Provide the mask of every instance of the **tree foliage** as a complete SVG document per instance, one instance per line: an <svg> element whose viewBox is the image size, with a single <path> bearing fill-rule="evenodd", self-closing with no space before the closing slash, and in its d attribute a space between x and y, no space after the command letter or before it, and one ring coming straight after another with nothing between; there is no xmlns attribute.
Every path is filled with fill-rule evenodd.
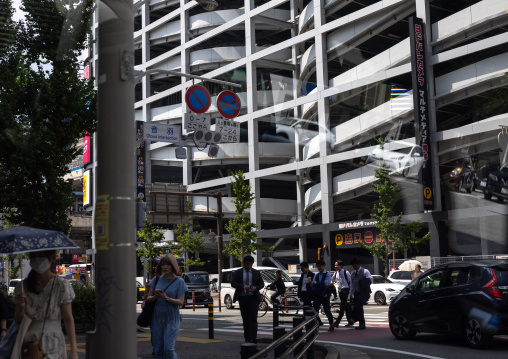
<svg viewBox="0 0 508 359"><path fill-rule="evenodd" d="M0 144L0 187L2 192L0 196L0 210L11 223L56 230L69 233L70 221L66 211L72 203L72 183L63 178L69 171L68 166L80 152L74 145L87 133L94 133L96 118L96 96L92 82L82 79L80 73L80 54L88 45L88 36L94 4L93 0L69 0L63 1L40 0L23 0L21 8L26 12L25 20L16 24L5 20L3 10L0 19L1 33L13 31L15 36L2 38L0 56ZM0 0L0 6L10 14L10 1Z"/></svg>
<svg viewBox="0 0 508 359"><path fill-rule="evenodd" d="M142 261L142 264L146 271L148 277L157 263L157 259L163 252L166 248L160 245L164 237L164 230L160 227L145 221L145 224L141 230L137 231L137 240L144 243L143 245L138 247L137 252L138 257L143 257L146 259L146 263Z"/></svg>
<svg viewBox="0 0 508 359"><path fill-rule="evenodd" d="M416 250L420 244L427 243L430 239L430 233L428 232L422 236L418 236L422 229L419 218L416 222L402 223L402 212L394 218L394 208L399 198L399 186L391 181L389 167L382 161L380 167L375 170L375 175L377 182L372 185L379 198L379 202L373 205L373 209L372 216L377 222L375 227L379 229L382 242L376 242L368 245L361 241L359 242L361 247L368 250L371 254L379 258L385 266L385 273L389 274L388 259L393 252L403 253L407 250ZM382 150L385 142L378 139Z"/></svg>
<svg viewBox="0 0 508 359"><path fill-rule="evenodd" d="M226 245L224 252L234 256L241 261L245 253L249 253L261 250L269 251L273 250L273 246L266 246L262 244L260 239L258 239L255 230L258 226L250 221L248 214L244 213L250 208L255 195L251 192L251 188L245 180L245 177L242 171L233 174L234 181L231 182L236 198L232 203L234 203L237 215L224 226L230 235L230 240L228 245Z"/></svg>
<svg viewBox="0 0 508 359"><path fill-rule="evenodd" d="M178 224L175 231L176 237L176 242L172 247L172 251L179 256L183 255L183 263L184 271L188 271L190 266L202 266L206 263L199 258L194 258L194 253L199 252L204 250L204 243L205 239L202 231L197 231L201 228L195 222L196 216L188 216L188 223ZM190 200L187 204L190 211L193 204L192 203Z"/></svg>

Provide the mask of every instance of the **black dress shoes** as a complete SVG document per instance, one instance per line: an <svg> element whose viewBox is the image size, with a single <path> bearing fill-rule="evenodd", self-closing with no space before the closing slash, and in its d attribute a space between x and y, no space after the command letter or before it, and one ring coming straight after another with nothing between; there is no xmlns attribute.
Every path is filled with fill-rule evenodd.
<svg viewBox="0 0 508 359"><path fill-rule="evenodd" d="M363 326L360 326L354 328L357 330L365 330L366 328L364 324Z"/></svg>
<svg viewBox="0 0 508 359"><path fill-rule="evenodd" d="M355 324L353 323L349 323L344 326L346 327L351 327Z"/></svg>

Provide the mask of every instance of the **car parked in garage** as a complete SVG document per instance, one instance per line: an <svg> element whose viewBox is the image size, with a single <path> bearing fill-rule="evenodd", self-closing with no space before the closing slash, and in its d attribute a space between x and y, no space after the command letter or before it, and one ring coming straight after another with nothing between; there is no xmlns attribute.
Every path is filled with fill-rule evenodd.
<svg viewBox="0 0 508 359"><path fill-rule="evenodd" d="M204 271L193 271L182 273L181 278L184 279L185 283L187 286L188 290L185 294L184 303L181 308L185 308L185 306L193 306L193 300L195 305L203 305L207 307L209 303L213 303L210 293L209 273ZM194 293L194 299L192 298Z"/></svg>
<svg viewBox="0 0 508 359"><path fill-rule="evenodd" d="M410 339L420 332L456 335L461 336L472 348L483 348L490 342L494 335L508 335L508 260L491 260L489 261L463 262L453 262L434 267L417 278L402 290L400 294L393 300L389 308L389 325L392 333L398 340Z"/></svg>
<svg viewBox="0 0 508 359"><path fill-rule="evenodd" d="M475 190L477 176L472 159L468 156L458 159L451 163L451 171L444 174L442 178L445 183L451 188L459 192L461 192L463 188L469 193Z"/></svg>
<svg viewBox="0 0 508 359"><path fill-rule="evenodd" d="M505 162L499 169L489 174L485 182L484 193L485 199L491 199L493 195L497 197L498 202L503 203L504 199L508 199L508 162ZM483 180L482 183L483 186Z"/></svg>

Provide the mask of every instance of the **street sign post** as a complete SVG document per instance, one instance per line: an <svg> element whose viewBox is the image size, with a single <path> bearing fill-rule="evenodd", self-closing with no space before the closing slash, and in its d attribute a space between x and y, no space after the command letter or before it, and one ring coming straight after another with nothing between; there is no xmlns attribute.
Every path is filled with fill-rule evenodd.
<svg viewBox="0 0 508 359"><path fill-rule="evenodd" d="M225 120L217 119L216 122L216 131L222 134L222 142L231 142L240 143L240 123L229 120Z"/></svg>
<svg viewBox="0 0 508 359"><path fill-rule="evenodd" d="M187 113L185 116L184 127L188 132L197 130L201 130L206 131L210 130L211 123L211 119L210 117L206 117L203 115L199 115L191 114Z"/></svg>
<svg viewBox="0 0 508 359"><path fill-rule="evenodd" d="M235 118L239 114L241 107L240 99L234 92L226 90L220 93L217 98L217 108L219 112L224 118L231 119Z"/></svg>
<svg viewBox="0 0 508 359"><path fill-rule="evenodd" d="M146 141L156 141L163 142L180 143L181 139L181 125L171 125L150 123L146 123L143 127L143 139Z"/></svg>
<svg viewBox="0 0 508 359"><path fill-rule="evenodd" d="M190 110L195 113L200 114L206 112L209 108L211 104L211 100L209 92L203 86L199 85L192 85L187 91L185 97L186 103Z"/></svg>

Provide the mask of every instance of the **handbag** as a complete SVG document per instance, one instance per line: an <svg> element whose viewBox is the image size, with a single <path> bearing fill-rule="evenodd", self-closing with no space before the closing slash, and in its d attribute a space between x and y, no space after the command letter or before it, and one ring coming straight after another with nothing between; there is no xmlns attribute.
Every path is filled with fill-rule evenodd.
<svg viewBox="0 0 508 359"><path fill-rule="evenodd" d="M53 281L51 288L50 294L44 319L40 337L38 341L27 342L22 344L21 353L21 359L42 359L44 355L42 349L42 337L45 325L46 320L48 315L50 303L52 295L55 279Z"/></svg>
<svg viewBox="0 0 508 359"><path fill-rule="evenodd" d="M346 303L346 312L348 319L349 317L350 322L357 322L358 320L356 316L355 305L354 301L350 301Z"/></svg>
<svg viewBox="0 0 508 359"><path fill-rule="evenodd" d="M151 326L153 312L154 310L156 301L147 302L149 301L147 301L144 306L142 310L142 311L138 317L136 322L138 326L146 328L147 327ZM164 290L165 291L176 281L176 277ZM158 276L155 283L154 288L155 289L159 278Z"/></svg>

